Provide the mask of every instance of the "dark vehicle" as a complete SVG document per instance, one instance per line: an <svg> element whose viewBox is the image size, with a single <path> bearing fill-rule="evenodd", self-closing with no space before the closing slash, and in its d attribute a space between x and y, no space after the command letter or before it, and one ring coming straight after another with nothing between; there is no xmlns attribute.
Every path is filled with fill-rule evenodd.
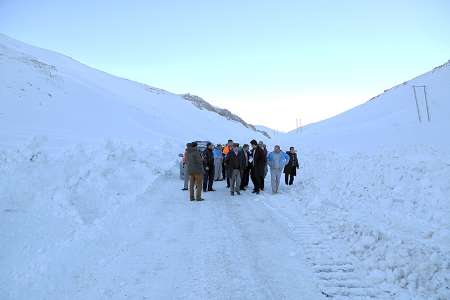
<svg viewBox="0 0 450 300"><path fill-rule="evenodd" d="M180 152L179 157L179 163L180 175L180 179L184 180L184 173L183 158L184 154ZM210 142L208 141L195 141L197 144L197 148L200 153L203 153L204 150L206 150L208 142L209 144Z"/></svg>

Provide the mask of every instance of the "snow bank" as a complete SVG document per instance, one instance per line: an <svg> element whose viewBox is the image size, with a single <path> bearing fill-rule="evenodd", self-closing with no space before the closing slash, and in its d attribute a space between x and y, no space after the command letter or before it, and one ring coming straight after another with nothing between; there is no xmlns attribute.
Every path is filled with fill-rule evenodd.
<svg viewBox="0 0 450 300"><path fill-rule="evenodd" d="M77 217L78 221L84 224L91 223L109 211L113 207L122 205L124 200L138 193L158 175L163 173L176 163L176 155L160 145L129 145L107 140L103 146L93 146L79 145L69 149L57 150L46 148L45 138L37 138L24 149L0 150L0 171L3 179L0 185L3 205L12 211L28 211L43 202L53 198L56 211L72 211Z"/></svg>
<svg viewBox="0 0 450 300"><path fill-rule="evenodd" d="M302 183L296 189L297 196L305 203L305 211L321 221L321 225L331 238L339 238L347 241L348 249L347 255L362 264L368 278L373 284L380 285L388 291L396 287L403 291L409 291L407 298L419 295L427 299L450 299L450 293L450 180L450 153L445 153L428 148L419 147L411 149L385 150L379 154L369 155L361 153L347 156L331 152L321 152L304 153L300 156L302 167L300 174Z"/></svg>
<svg viewBox="0 0 450 300"><path fill-rule="evenodd" d="M0 150L0 231L2 246L0 253L0 285L7 288L0 289L4 294L7 290L13 293L15 284L31 276L25 271L36 272L43 271L41 265L36 265L38 255L60 243L68 242L81 232L87 232L108 215L120 216L120 210L133 204L137 195L141 193L159 176L175 170L177 149L163 144L149 145L134 145L111 141L106 141L102 146L92 146L80 145L64 149L54 149L49 147L46 138L35 138L28 146L21 148ZM19 269L23 273L15 273ZM2 295L2 299L9 298Z"/></svg>

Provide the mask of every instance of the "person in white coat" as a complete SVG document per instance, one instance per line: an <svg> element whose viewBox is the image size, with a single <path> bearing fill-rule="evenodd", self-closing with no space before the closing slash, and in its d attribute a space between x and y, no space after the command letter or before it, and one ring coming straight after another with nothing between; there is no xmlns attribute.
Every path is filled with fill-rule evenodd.
<svg viewBox="0 0 450 300"><path fill-rule="evenodd" d="M289 155L288 155L282 151L281 150L279 145L274 146L274 151L269 153L267 161L270 168L271 176L271 183L272 191L274 194L278 193L280 182L281 175L283 170L285 166L289 161Z"/></svg>

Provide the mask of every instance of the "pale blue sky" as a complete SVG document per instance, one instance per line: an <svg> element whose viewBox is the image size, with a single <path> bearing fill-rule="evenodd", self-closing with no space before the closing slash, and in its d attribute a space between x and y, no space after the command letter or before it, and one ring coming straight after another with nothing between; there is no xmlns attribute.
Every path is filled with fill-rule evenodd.
<svg viewBox="0 0 450 300"><path fill-rule="evenodd" d="M0 32L28 43L60 52L99 69L177 93L189 92L203 97L212 103L232 110L250 122L282 130L293 129L296 118L301 118L303 124L320 120L364 102L387 88L425 72L450 59L450 0L418 1L389 1L385 0L369 1L245 1L241 0L217 1L47 1L0 0Z"/></svg>

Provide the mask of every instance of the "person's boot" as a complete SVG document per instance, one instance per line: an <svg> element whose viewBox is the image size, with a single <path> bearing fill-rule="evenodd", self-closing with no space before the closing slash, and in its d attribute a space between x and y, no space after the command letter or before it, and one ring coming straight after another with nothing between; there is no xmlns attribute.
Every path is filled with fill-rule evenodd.
<svg viewBox="0 0 450 300"><path fill-rule="evenodd" d="M191 198L190 201L195 201L195 199L193 198Z"/></svg>
<svg viewBox="0 0 450 300"><path fill-rule="evenodd" d="M238 194L236 195L241 195L240 192L240 191L235 192Z"/></svg>
<svg viewBox="0 0 450 300"><path fill-rule="evenodd" d="M204 201L204 199L202 198L200 198L195 201Z"/></svg>
<svg viewBox="0 0 450 300"><path fill-rule="evenodd" d="M187 189L189 188L183 188L180 190L185 191L189 190Z"/></svg>
<svg viewBox="0 0 450 300"><path fill-rule="evenodd" d="M234 196L234 192L232 190L231 195L232 196Z"/></svg>

